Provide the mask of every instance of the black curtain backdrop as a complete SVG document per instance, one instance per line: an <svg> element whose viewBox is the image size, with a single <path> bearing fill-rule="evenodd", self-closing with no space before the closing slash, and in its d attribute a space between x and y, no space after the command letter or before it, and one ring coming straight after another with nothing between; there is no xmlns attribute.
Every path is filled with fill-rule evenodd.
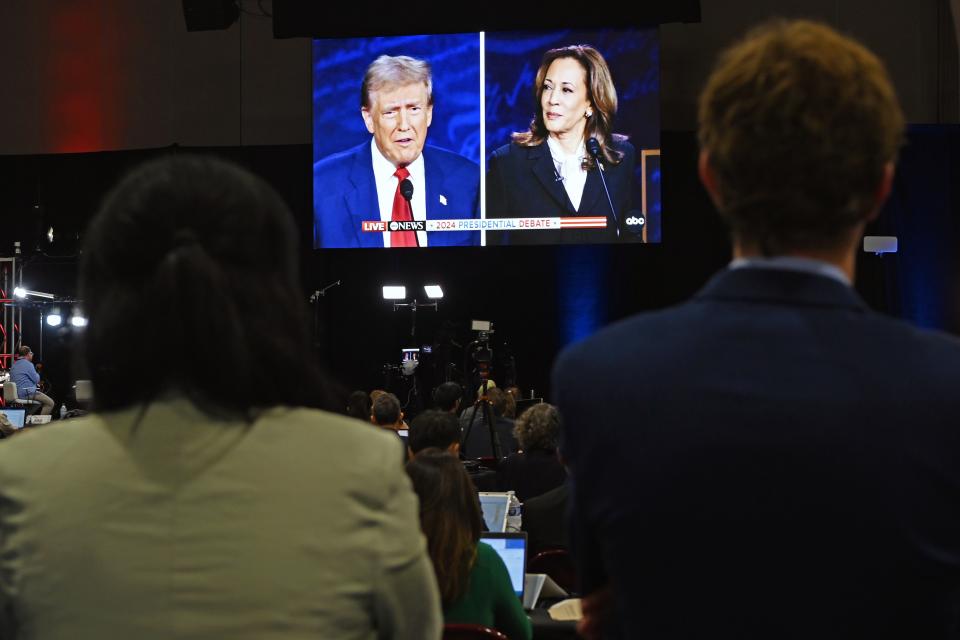
<svg viewBox="0 0 960 640"><path fill-rule="evenodd" d="M547 397L551 362L562 347L608 323L640 311L668 306L686 299L730 259L727 235L696 177L697 148L693 132L664 132L662 140L663 202L663 244L637 246L438 248L416 251L350 250L312 251L311 146L170 149L38 156L0 156L0 207L7 232L0 239L0 255L11 255L12 241L21 240L27 249L24 283L30 288L76 297L76 259L84 229L107 189L130 167L156 154L186 151L215 154L235 160L268 180L284 196L300 225L304 308L317 327L315 355L345 388L390 387L417 409L410 382L384 373L384 365L399 365L401 347L431 346L435 353L423 357L418 378L422 399L428 401L428 388L446 375L447 365L463 368L464 348L475 336L469 329L471 318L494 321L495 379L502 384L512 373L505 356L511 355L522 392ZM958 191L960 180L960 126L913 126L901 159L893 195L869 233L900 237L900 254L880 257L860 254L857 288L872 307L923 326L960 333ZM41 342L38 311L24 312L23 341L42 351L55 398L63 399L76 376L70 356L75 330L44 328ZM411 311L394 309L380 298L381 284L406 284L411 297L424 302L422 284L440 283L446 292L438 311L423 309L416 313L416 335L411 336ZM338 280L342 282L310 305L310 294ZM53 244L35 236L53 226ZM177 367L176 353L155 366ZM210 375L231 375L210 362Z"/></svg>

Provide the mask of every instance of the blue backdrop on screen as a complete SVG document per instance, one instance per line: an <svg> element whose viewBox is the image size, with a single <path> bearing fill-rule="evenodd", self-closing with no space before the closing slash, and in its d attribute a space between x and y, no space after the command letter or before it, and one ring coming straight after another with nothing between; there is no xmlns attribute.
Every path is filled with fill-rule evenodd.
<svg viewBox="0 0 960 640"><path fill-rule="evenodd" d="M635 171L638 188L643 177L639 157L641 149L660 149L659 62L659 30L643 29L590 31L570 30L547 32L510 32L488 33L485 38L486 150L488 155L497 148L510 142L510 133L527 130L535 111L534 80L543 55L549 49L576 44L589 44L601 53L609 66L618 95L618 111L612 129L629 137L638 154ZM648 230L648 242L659 242L660 172L656 171L647 176L658 183L648 194L648 216L652 217Z"/></svg>
<svg viewBox="0 0 960 640"><path fill-rule="evenodd" d="M380 55L407 55L428 61L432 66L434 104L432 121L426 143L447 149L479 163L480 151L480 66L479 33L421 36L405 36L335 40L314 40L313 45L313 123L314 161L370 140L360 112L360 89L364 73L369 64Z"/></svg>

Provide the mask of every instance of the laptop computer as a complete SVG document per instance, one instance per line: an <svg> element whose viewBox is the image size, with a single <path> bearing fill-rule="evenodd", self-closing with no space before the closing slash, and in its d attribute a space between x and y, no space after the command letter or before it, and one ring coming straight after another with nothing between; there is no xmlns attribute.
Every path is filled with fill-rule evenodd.
<svg viewBox="0 0 960 640"><path fill-rule="evenodd" d="M19 429L25 425L26 417L26 409L22 408L14 408L4 407L0 409L0 413L5 414L14 428Z"/></svg>
<svg viewBox="0 0 960 640"><path fill-rule="evenodd" d="M505 492L478 492L479 499L484 521L488 530L492 532L505 532L510 501L509 494Z"/></svg>
<svg viewBox="0 0 960 640"><path fill-rule="evenodd" d="M512 586L517 596L522 600L524 592L527 549L527 532L481 532L480 541L490 545L498 554L506 566L509 574Z"/></svg>

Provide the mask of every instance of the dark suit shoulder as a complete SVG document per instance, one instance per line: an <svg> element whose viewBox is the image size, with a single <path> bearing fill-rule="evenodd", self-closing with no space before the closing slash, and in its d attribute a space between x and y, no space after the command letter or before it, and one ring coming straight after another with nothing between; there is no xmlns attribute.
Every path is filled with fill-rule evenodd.
<svg viewBox="0 0 960 640"><path fill-rule="evenodd" d="M510 142L494 150L491 155L491 159L499 159L506 160L510 159L517 160L527 158L532 150L539 150L541 145L537 145L532 147L524 146L520 145L515 142Z"/></svg>
<svg viewBox="0 0 960 640"><path fill-rule="evenodd" d="M526 516L533 512L539 512L557 508L566 504L569 494L569 485L564 483L546 492L528 499L524 504L524 512Z"/></svg>
<svg viewBox="0 0 960 640"><path fill-rule="evenodd" d="M314 175L315 179L321 175L325 178L348 174L352 164L368 150L371 142L367 141L355 147L332 154L321 159L314 163Z"/></svg>
<svg viewBox="0 0 960 640"><path fill-rule="evenodd" d="M479 171L479 165L471 160L451 151L438 147L426 145L423 151L424 158L426 162L440 162L448 173L465 173L463 172L475 173Z"/></svg>
<svg viewBox="0 0 960 640"><path fill-rule="evenodd" d="M939 362L950 363L960 370L960 338L945 332L917 327L901 319L891 317L870 311L870 322L878 334L883 335L887 340L892 339L908 348L915 356L917 362L928 365Z"/></svg>
<svg viewBox="0 0 960 640"><path fill-rule="evenodd" d="M917 327L903 320L887 316L868 309L861 310L839 307L819 307L801 304L769 304L695 298L690 301L660 310L640 313L605 327L592 336L565 349L557 358L555 371L575 371L582 377L597 376L641 359L649 365L687 358L692 362L701 362L703 348L717 354L739 347L748 348L746 343L767 344L781 351L799 350L818 335L818 347L829 343L834 358L858 362L865 368L871 363L882 370L894 371L931 391L949 389L954 378L960 375L960 338L941 332ZM804 333L797 326L816 327L824 334ZM750 341L744 339L738 329L751 335Z"/></svg>
<svg viewBox="0 0 960 640"><path fill-rule="evenodd" d="M528 173L531 163L535 162L538 156L542 153L540 146L528 147L511 142L498 148L491 153L488 160L488 171L495 174L516 176Z"/></svg>
<svg viewBox="0 0 960 640"><path fill-rule="evenodd" d="M491 156L497 158L503 158L513 153L516 153L515 149L519 149L520 147L514 143L511 142L501 146L496 149L492 152Z"/></svg>
<svg viewBox="0 0 960 640"><path fill-rule="evenodd" d="M494 150L491 154L491 160L499 160L514 161L528 158L531 153L537 154L541 153L542 144L533 146L526 146L520 145L514 142L510 142ZM636 155L635 147L631 143L625 136L615 135L610 144L617 151L623 154L623 161L633 163Z"/></svg>

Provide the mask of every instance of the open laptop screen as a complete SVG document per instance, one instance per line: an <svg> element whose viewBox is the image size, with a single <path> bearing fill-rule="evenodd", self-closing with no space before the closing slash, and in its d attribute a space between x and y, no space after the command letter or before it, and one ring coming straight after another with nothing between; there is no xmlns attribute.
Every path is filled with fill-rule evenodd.
<svg viewBox="0 0 960 640"><path fill-rule="evenodd" d="M525 577L527 533L523 532L510 532L506 533L490 532L482 532L480 540L489 545L496 551L506 565L514 591L522 600L523 594Z"/></svg>
<svg viewBox="0 0 960 640"><path fill-rule="evenodd" d="M25 419L26 409L20 408L0 408L0 413L5 414L11 423L13 427L19 429L23 427L25 423Z"/></svg>
<svg viewBox="0 0 960 640"><path fill-rule="evenodd" d="M509 496L507 493L495 492L479 492L479 499L484 521L489 531L494 532L504 532L506 529L506 525L509 506Z"/></svg>

